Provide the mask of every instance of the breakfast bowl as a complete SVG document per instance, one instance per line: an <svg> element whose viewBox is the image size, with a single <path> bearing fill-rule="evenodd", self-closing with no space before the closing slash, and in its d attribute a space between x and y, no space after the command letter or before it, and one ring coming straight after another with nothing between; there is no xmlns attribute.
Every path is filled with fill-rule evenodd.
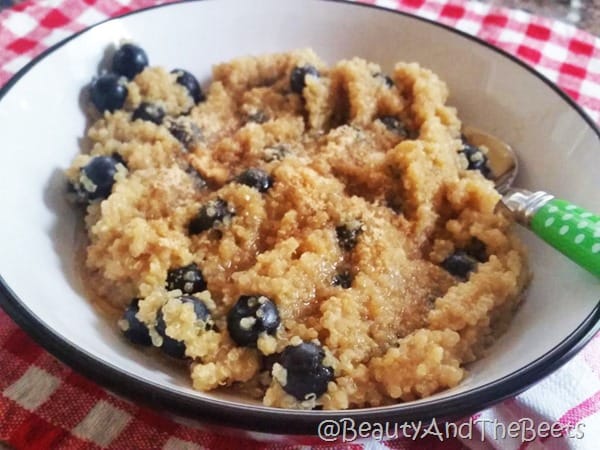
<svg viewBox="0 0 600 450"><path fill-rule="evenodd" d="M257 2L222 0L176 3L134 12L89 28L52 47L20 71L0 92L0 134L4 141L0 155L1 220L0 297L3 308L25 330L55 356L98 383L135 400L167 411L223 426L277 434L315 434L322 420L349 418L366 422L407 421L460 418L521 392L568 361L599 329L598 279L568 261L525 230L515 229L526 248L533 277L509 326L477 361L466 364L467 373L460 383L427 396L379 406L323 410L274 407L227 390L195 391L181 365L129 345L115 324L100 312L80 274L83 218L66 199L66 170L85 144L89 102L87 86L98 73L104 51L110 54L125 41L138 43L150 56L152 65L186 68L207 87L214 64L248 55L273 54L311 47L327 63L358 57L375 62L387 73L400 61L416 62L436 73L449 87L448 103L457 109L462 122L500 137L517 151L520 164L518 186L549 191L592 210L600 210L600 193L597 183L600 160L600 132L583 111L553 84L516 59L472 37L424 19L369 6L332 1L268 0Z"/></svg>

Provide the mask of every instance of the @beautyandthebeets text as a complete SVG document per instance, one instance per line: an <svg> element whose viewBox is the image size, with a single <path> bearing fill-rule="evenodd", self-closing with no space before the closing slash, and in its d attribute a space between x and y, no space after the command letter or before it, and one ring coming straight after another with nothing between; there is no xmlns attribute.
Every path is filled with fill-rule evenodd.
<svg viewBox="0 0 600 450"><path fill-rule="evenodd" d="M497 419L473 418L461 423L456 423L440 421L434 418L430 421L388 422L365 422L357 421L351 418L327 419L320 422L318 426L317 432L320 439L327 442L351 442L361 439L374 439L380 441L406 438L404 439L418 440L426 438L435 438L442 442L446 440L456 438L485 441L489 440L518 439L522 442L530 442L538 438L558 438L565 437L573 439L583 439L585 430L585 425L582 421L574 426L553 422L542 421L536 422L529 417L506 423Z"/></svg>

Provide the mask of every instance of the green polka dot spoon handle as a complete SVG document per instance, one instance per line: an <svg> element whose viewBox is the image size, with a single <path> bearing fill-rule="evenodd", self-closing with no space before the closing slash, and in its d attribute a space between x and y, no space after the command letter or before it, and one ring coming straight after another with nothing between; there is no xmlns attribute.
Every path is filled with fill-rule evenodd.
<svg viewBox="0 0 600 450"><path fill-rule="evenodd" d="M545 192L532 192L511 187L518 173L519 161L513 149L506 143L495 136L471 126L465 125L462 131L470 144L487 149L486 157L487 165L496 188L503 196L500 206L518 222L527 227L549 244L561 252L573 261L600 278L600 216L563 200L557 199Z"/></svg>
<svg viewBox="0 0 600 450"><path fill-rule="evenodd" d="M567 201L555 198L544 192L531 192L520 189L508 189L503 198L502 202L518 222L529 227L534 233L573 261L600 278L600 216L592 213Z"/></svg>

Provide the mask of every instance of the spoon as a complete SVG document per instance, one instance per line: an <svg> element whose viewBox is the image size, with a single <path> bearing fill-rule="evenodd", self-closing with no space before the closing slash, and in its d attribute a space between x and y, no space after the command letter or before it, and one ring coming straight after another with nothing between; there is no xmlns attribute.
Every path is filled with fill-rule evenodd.
<svg viewBox="0 0 600 450"><path fill-rule="evenodd" d="M584 209L568 201L556 198L552 195L543 191L532 192L524 189L511 188L517 175L519 166L517 156L510 146L498 138L473 127L465 126L462 131L468 143L476 147L485 147L488 151L486 155L488 159L487 164L491 172L491 178L496 188L503 196L498 207L520 224L526 227L539 237L573 261L596 276L600 278L600 216Z"/></svg>

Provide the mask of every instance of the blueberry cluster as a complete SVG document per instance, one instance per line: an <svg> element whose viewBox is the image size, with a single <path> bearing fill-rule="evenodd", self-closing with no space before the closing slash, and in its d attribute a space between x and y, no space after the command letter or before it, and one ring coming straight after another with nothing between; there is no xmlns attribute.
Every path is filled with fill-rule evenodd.
<svg viewBox="0 0 600 450"><path fill-rule="evenodd" d="M323 348L317 344L303 341L300 345L288 345L281 354L272 355L265 358L269 371L273 371L273 376L278 379L276 372L278 368L285 370L285 381L281 385L285 391L300 401L315 399L327 391L328 382L334 379L333 369L323 363L325 355ZM269 298L263 295L242 295L227 314L227 331L234 342L238 345L246 347L256 347L258 338L262 334L274 335L282 323L276 304ZM214 330L215 326L210 311L204 302L191 294L207 289L200 269L193 263L188 265L169 270L165 287L170 290L179 289L184 293L177 299L184 304L192 304L197 326L202 330ZM119 324L124 336L132 343L142 346L151 346L153 342L149 329L146 324L138 319L139 305L140 299L135 298L127 308ZM186 359L186 346L184 342L169 335L163 306L157 311L155 330L160 338L159 346L163 353L173 358Z"/></svg>
<svg viewBox="0 0 600 450"><path fill-rule="evenodd" d="M209 310L203 301L192 295L206 290L206 284L201 271L195 263L171 269L167 273L166 287L169 291L177 289L184 293L177 298L183 304L188 303L192 304L198 326L205 330L214 329L214 324ZM147 346L152 344L149 330L147 326L136 317L139 310L139 299L134 299L128 307L119 323L125 337L135 344ZM163 352L172 357L181 359L185 358L185 343L168 335L162 306L157 313L155 330L162 339L160 347Z"/></svg>
<svg viewBox="0 0 600 450"><path fill-rule="evenodd" d="M281 387L288 393L301 401L319 397L327 390L328 382L334 379L333 369L323 363L325 355L323 348L317 344L303 341L300 345L288 345L282 353L265 358L274 377L278 366L285 369L286 377ZM273 300L263 295L241 295L227 314L227 330L231 338L238 346L255 347L261 334L274 335L280 326L281 321L277 307ZM172 269L168 272L166 286L168 290L179 289L184 293L177 299L184 304L192 304L198 327L203 330L214 330L215 326L210 311L204 302L191 294L207 289L200 269L193 263L186 266ZM146 324L138 319L139 305L140 299L135 298L127 308L119 325L125 337L135 345L150 346L153 342L149 329ZM155 330L160 338L160 348L166 355L178 359L186 359L186 346L184 342L169 335L163 306L157 312Z"/></svg>
<svg viewBox="0 0 600 450"><path fill-rule="evenodd" d="M107 111L112 112L123 107L128 94L127 83L148 66L149 62L146 52L141 47L128 43L121 46L113 55L111 68L112 72L103 74L98 77L93 79L90 86L90 92L91 100L95 107L101 112Z"/></svg>
<svg viewBox="0 0 600 450"><path fill-rule="evenodd" d="M183 304L191 304L196 319L195 324L199 333L214 330L225 332L237 346L256 348L260 336L276 336L282 322L276 301L260 293L241 295L226 314L226 331L217 329L208 305L197 294L207 290L207 281L196 261L186 265L169 268L165 278L165 290L181 292L176 298ZM276 364L287 373L286 382L281 384L285 391L301 401L320 396L327 390L327 385L334 377L333 369L323 363L325 352L319 344L304 342L299 345L288 345L281 354L271 356L270 371ZM148 57L142 48L130 43L121 46L114 54L110 72L94 78L90 85L90 99L99 112L113 112L124 107L128 93L128 83L149 65ZM185 360L187 350L185 341L173 337L173 323L166 305L159 308L152 324L139 320L141 299L135 297L126 308L119 324L125 338L138 346L158 346L163 353L173 358ZM82 180L70 188L85 202L108 197L112 191L119 164L126 165L118 155L93 157L81 170ZM160 104L144 101L131 114L131 121L143 121L165 126L172 136L182 144L183 150L191 151L203 138L201 131L189 116L170 117ZM193 236L226 226L236 214L235 208L222 197L214 197L203 204L187 224L187 232ZM239 173L231 182L247 186L265 195L273 187L275 179L262 168L250 167ZM290 89L292 93L303 95L307 77L321 77L315 66L305 65L294 68L290 75ZM350 250L355 246L363 225L354 221L339 226L336 230L340 245L345 250ZM185 88L195 103L204 101L205 97L196 79L187 70L175 69L176 82ZM334 277L331 283L347 290L352 284L352 274L345 269ZM247 119L259 123L270 120L261 110ZM282 145L274 149L273 159L282 159L289 150ZM199 184L207 186L200 174L190 166L189 170L198 177ZM383 77L382 82L389 86L389 77Z"/></svg>
<svg viewBox="0 0 600 450"><path fill-rule="evenodd" d="M127 83L144 70L149 64L148 56L142 48L132 43L127 43L120 46L114 54L112 60L111 71L93 79L90 86L90 98L97 110L101 112L107 111L112 112L123 107L128 94ZM197 80L191 73L182 69L174 69L171 73L175 74L177 83L183 86L196 104L203 101L205 97ZM164 110L158 105L150 103L143 103L133 112L132 120L146 120L160 125L165 115Z"/></svg>
<svg viewBox="0 0 600 450"><path fill-rule="evenodd" d="M230 221L235 214L235 208L226 201L218 197L210 200L205 204L201 206L197 214L191 220L188 225L188 231L190 235L195 235L211 229L216 229ZM241 184L251 187L262 193L266 193L273 185L273 179L268 173L261 169L257 168L250 168L241 173L234 181Z"/></svg>
<svg viewBox="0 0 600 450"><path fill-rule="evenodd" d="M131 43L126 43L119 47L112 57L111 66L111 71L94 78L91 82L89 88L90 99L92 103L99 112L111 112L123 108L128 94L127 83L148 66L149 62L146 52L140 47ZM107 198L112 191L119 164L126 168L126 164L118 154L107 156L96 156L90 159L89 163L80 170L78 178L72 181L68 186L68 190L76 202L82 204L87 204L93 201ZM190 120L183 117L170 118L167 127L174 137L180 141L186 149L190 148L203 137L199 128ZM166 120L166 112L161 105L150 102L143 102L132 112L131 121L143 120L160 125ZM176 76L176 82L185 88L195 103L203 101L205 97L196 78L190 73L181 69L176 69L172 71Z"/></svg>

